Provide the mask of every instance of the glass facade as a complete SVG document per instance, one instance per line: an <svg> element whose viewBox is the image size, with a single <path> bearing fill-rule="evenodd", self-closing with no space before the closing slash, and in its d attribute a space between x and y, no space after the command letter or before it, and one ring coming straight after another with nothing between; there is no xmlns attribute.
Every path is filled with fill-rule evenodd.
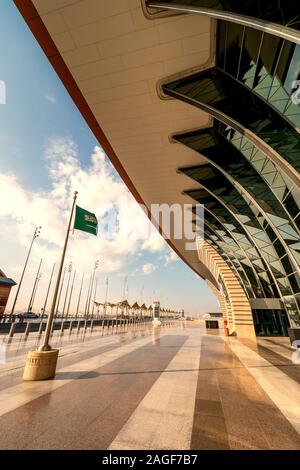
<svg viewBox="0 0 300 470"><path fill-rule="evenodd" d="M169 95L187 102L207 111L208 107L211 115L222 120L223 115L240 124L245 128L248 129L276 152L290 165L296 170L300 171L300 161L299 157L300 149L300 143L299 134L287 120L272 107L262 98L229 74L216 67L167 84L162 87L164 92Z"/></svg>
<svg viewBox="0 0 300 470"><path fill-rule="evenodd" d="M204 205L205 239L222 257L233 270L249 298L280 297L286 310L253 310L253 316L257 335L287 335L287 326L300 326L300 188L297 182L300 165L300 58L300 48L299 44L251 27L232 22L218 20L217 25L216 58L215 66L162 85L165 94L202 109L214 119L211 128L178 133L172 136L174 140L197 152L208 163L178 169L199 183L199 190L185 190L190 197ZM165 3L204 7L249 16L300 30L299 1L281 1L173 0Z"/></svg>
<svg viewBox="0 0 300 470"><path fill-rule="evenodd" d="M214 126L220 133L238 149L249 162L255 170L264 180L277 199L287 212L290 218L296 226L298 231L300 230L300 189L287 177L283 171L278 168L267 156L256 147L244 136L239 132L230 127L223 124L218 121L214 121Z"/></svg>
<svg viewBox="0 0 300 470"><path fill-rule="evenodd" d="M295 81L300 79L299 63L300 59L300 45L279 38L248 27L222 21L218 23L217 67L230 75L266 101L290 123L295 128L300 127L300 104L295 104L291 98L296 88Z"/></svg>
<svg viewBox="0 0 300 470"><path fill-rule="evenodd" d="M254 293L250 282L245 271L242 266L234 252L234 246L230 243L222 238L221 234L214 230L206 221L205 224L205 238L208 243L217 251L224 260L232 269L239 281L245 292L248 297L254 297Z"/></svg>
<svg viewBox="0 0 300 470"><path fill-rule="evenodd" d="M205 218L207 218L209 213L218 221L219 221L223 228L236 242L238 244L241 251L241 263L245 266L251 267L255 273L254 277L258 279L258 284L262 290L254 289L257 294L257 298L261 296L261 290L263 293L262 297L278 297L279 295L272 274L267 265L249 236L242 225L238 222L228 209L227 207L222 205L218 200L212 197L204 188L196 191L186 192L192 197L205 206ZM256 281L252 280L253 285L256 286ZM248 276L250 279L251 276L248 271Z"/></svg>
<svg viewBox="0 0 300 470"><path fill-rule="evenodd" d="M235 219L245 230L263 259L268 266L283 301L286 299L286 305L289 310L289 314L293 324L300 325L299 307L296 301L296 297L300 292L300 281L299 276L294 270L283 247L270 226L264 222L261 226L262 220L261 214L252 207L250 202L243 199L237 189L215 168L210 165L201 165L201 166L183 169L181 171L199 182L210 196L215 198L225 207L231 212ZM200 190L186 191L186 193L199 202L207 204L201 196Z"/></svg>
<svg viewBox="0 0 300 470"><path fill-rule="evenodd" d="M289 216L285 208L269 188L266 182L261 177L247 159L219 133L214 128L210 128L174 136L174 139L191 148L203 156L223 173L241 193L243 196L250 197L253 203L258 209L266 221L268 222L290 256L296 271L300 272L299 268L300 254L298 242L299 240L299 232L297 227Z"/></svg>
<svg viewBox="0 0 300 470"><path fill-rule="evenodd" d="M249 265L249 260L245 259L245 254L236 241L224 228L221 223L214 218L211 213L205 212L205 237L209 243L213 243L217 245L219 254L226 253L234 266L236 272L241 279L241 283L244 285L246 294L251 298L258 297L264 297L263 290L253 269Z"/></svg>
<svg viewBox="0 0 300 470"><path fill-rule="evenodd" d="M229 12L244 15L251 17L259 18L268 22L272 22L291 27L291 28L300 29L299 10L299 4L298 0L217 0L154 0L158 3L162 3L177 4L189 6L194 6L216 10Z"/></svg>

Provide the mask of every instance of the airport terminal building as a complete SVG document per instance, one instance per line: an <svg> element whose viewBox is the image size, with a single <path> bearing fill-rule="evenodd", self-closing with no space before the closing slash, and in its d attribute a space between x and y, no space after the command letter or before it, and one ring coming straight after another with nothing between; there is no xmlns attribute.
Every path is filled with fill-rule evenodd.
<svg viewBox="0 0 300 470"><path fill-rule="evenodd" d="M136 200L148 207L152 204L204 204L205 241L196 251L185 250L185 239L170 239L170 245L185 262L208 283L218 298L230 332L239 336L270 335L287 335L287 327L300 327L300 138L299 134L300 122L300 25L299 2L295 0L252 1L244 0L181 0L177 1L113 0L102 2L95 0L75 2L71 0L15 0L16 5L89 126Z"/></svg>

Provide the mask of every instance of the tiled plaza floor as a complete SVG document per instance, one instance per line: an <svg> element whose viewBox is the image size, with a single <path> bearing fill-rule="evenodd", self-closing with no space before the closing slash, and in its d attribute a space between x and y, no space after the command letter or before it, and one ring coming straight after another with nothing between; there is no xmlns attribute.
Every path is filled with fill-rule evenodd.
<svg viewBox="0 0 300 470"><path fill-rule="evenodd" d="M293 351L287 338L261 338L254 342L240 340L236 337L226 338L220 333L207 332L200 323L192 322L183 324L178 322L171 326L164 326L154 331L150 325L111 335L98 331L92 333L55 336L52 344L61 346L57 374L54 380L42 382L22 382L21 377L27 350L35 346L38 339L34 336L26 341L21 336L9 345L2 343L1 352L5 351L5 359L0 366L0 449L300 449L300 366L292 362Z"/></svg>

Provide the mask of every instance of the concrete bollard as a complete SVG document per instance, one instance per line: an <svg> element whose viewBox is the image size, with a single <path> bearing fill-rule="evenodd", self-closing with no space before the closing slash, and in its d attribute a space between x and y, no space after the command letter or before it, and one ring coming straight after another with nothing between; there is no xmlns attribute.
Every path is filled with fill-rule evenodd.
<svg viewBox="0 0 300 470"><path fill-rule="evenodd" d="M15 331L16 327L16 323L12 323L10 329L8 337L11 338L14 336Z"/></svg>
<svg viewBox="0 0 300 470"><path fill-rule="evenodd" d="M56 349L46 351L29 351L27 359L23 376L23 380L28 381L43 380L52 379L55 375L57 360L59 351Z"/></svg>
<svg viewBox="0 0 300 470"><path fill-rule="evenodd" d="M94 322L95 321L91 320L90 329L92 333L94 326Z"/></svg>
<svg viewBox="0 0 300 470"><path fill-rule="evenodd" d="M73 321L70 321L69 328L69 334L73 333L72 332L73 326Z"/></svg>
<svg viewBox="0 0 300 470"><path fill-rule="evenodd" d="M87 329L87 320L85 320L84 323L84 331L88 330Z"/></svg>
<svg viewBox="0 0 300 470"><path fill-rule="evenodd" d="M64 321L62 321L61 324L60 333L63 334L64 332Z"/></svg>
<svg viewBox="0 0 300 470"><path fill-rule="evenodd" d="M79 320L78 319L77 328L77 335L80 331L81 325L81 321Z"/></svg>
<svg viewBox="0 0 300 470"><path fill-rule="evenodd" d="M25 332L25 337L27 337L29 335L31 324L30 322L27 322Z"/></svg>

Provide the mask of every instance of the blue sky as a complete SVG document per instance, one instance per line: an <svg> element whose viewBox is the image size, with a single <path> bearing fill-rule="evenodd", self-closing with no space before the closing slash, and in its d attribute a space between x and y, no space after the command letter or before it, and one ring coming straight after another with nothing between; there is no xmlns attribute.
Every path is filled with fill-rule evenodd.
<svg viewBox="0 0 300 470"><path fill-rule="evenodd" d="M1 268L9 276L18 281L34 225L42 225L41 237L35 245L21 293L18 309L25 308L39 260L43 258L42 275L35 308L41 305L52 265L59 257L73 184L81 189L79 204L101 216L103 204L114 205L119 197L127 194L125 187L102 152L97 142L13 4L11 0L1 0L0 31L0 79L6 83L6 105L0 105L0 246L7 247L1 255ZM149 304L153 297L160 299L165 305L195 313L218 309L217 301L204 282L199 278L181 261L171 253L167 245L155 237L145 244L131 241L108 244L100 237L96 238L77 233L71 239L66 263L71 260L79 278L84 270L87 278L95 259L101 259L98 275L98 299L103 298L105 289L105 276L109 277L110 300L119 300L122 296L124 276L128 276L129 302L140 301L142 286L144 285L143 301ZM130 199L130 222L137 225L144 216L140 214L136 202Z"/></svg>

